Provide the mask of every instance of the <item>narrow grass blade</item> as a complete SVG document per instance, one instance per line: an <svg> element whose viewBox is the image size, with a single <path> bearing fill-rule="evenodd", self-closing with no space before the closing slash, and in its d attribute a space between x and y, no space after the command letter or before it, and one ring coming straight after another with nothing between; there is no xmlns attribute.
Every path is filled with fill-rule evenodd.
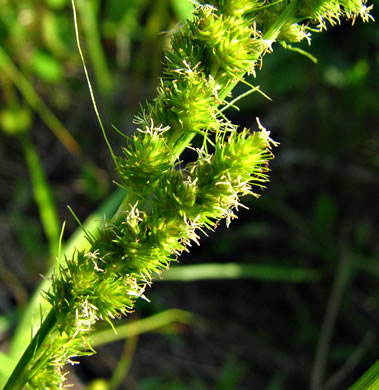
<svg viewBox="0 0 379 390"><path fill-rule="evenodd" d="M104 329L106 330L97 331L90 335L91 345L94 347L123 339L129 337L134 337L143 333L153 331L168 325L174 322L178 322L187 324L192 322L192 313L177 309L170 309L140 320L115 326L116 333L110 328Z"/></svg>
<svg viewBox="0 0 379 390"><path fill-rule="evenodd" d="M59 242L60 226L58 215L49 186L48 182L44 173L41 162L28 134L23 134L20 138L23 145L25 158L27 162L30 174L33 189L34 197L38 207L40 216L44 231L48 240L50 259L53 259L57 255Z"/></svg>
<svg viewBox="0 0 379 390"><path fill-rule="evenodd" d="M1 352L0 353L0 387L1 389L4 385L9 375L14 369L17 363L17 360L12 358L5 354Z"/></svg>
<svg viewBox="0 0 379 390"><path fill-rule="evenodd" d="M377 360L371 368L367 371L363 375L357 382L350 387L349 386L349 390L375 390L379 389L379 360Z"/></svg>
<svg viewBox="0 0 379 390"><path fill-rule="evenodd" d="M162 277L155 280L170 281L191 281L217 279L236 279L245 278L269 281L290 282L309 282L319 280L322 276L321 271L317 270L278 266L249 264L229 263L210 263L212 264L184 265L172 267L167 271L162 273Z"/></svg>

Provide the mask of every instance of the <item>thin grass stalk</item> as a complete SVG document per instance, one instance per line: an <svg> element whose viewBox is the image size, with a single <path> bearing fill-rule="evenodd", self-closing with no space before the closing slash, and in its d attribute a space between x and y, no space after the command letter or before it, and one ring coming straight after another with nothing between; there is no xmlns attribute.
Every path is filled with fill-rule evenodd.
<svg viewBox="0 0 379 390"><path fill-rule="evenodd" d="M96 81L99 88L103 95L109 96L112 88L112 78L101 42L99 27L95 7L95 2L86 0L77 0L77 7L83 26L88 47L88 51L93 67Z"/></svg>
<svg viewBox="0 0 379 390"><path fill-rule="evenodd" d="M41 220L49 245L49 265L51 266L55 263L54 259L58 252L58 247L60 231L59 220L58 215L51 191L40 161L37 151L36 151L28 133L26 132L19 137L22 143L31 178L34 196L36 202L39 210Z"/></svg>

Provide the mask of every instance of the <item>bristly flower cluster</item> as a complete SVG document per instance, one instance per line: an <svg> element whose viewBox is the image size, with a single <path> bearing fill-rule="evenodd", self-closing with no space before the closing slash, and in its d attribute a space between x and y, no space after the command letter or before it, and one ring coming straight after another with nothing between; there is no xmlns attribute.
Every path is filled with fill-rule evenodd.
<svg viewBox="0 0 379 390"><path fill-rule="evenodd" d="M235 212L241 204L240 197L249 194L259 196L255 189L263 188L268 179L268 162L273 156L270 148L275 144L258 121L258 130L239 129L225 118L221 108L227 106L234 86L248 74L255 74L257 66L262 66L262 56L271 51L274 41L293 42L310 41L310 35L317 29L309 27L309 22L314 22L320 30L326 28L326 23L335 24L342 18L354 20L360 15L365 22L372 18L365 0L284 0L280 1L250 0L213 0L196 2L193 21L189 21L173 35L170 50L166 53L165 71L154 101L144 107L136 118L138 130L133 137L128 138L117 161L120 179L128 194L116 216L105 224L95 237L87 234L92 248L87 252L79 251L60 268L52 280L52 289L45 295L52 306L53 329L50 333L47 342L34 353L32 361L26 366L28 384L35 389L59 389L64 379L61 368L68 362L73 363L74 357L92 353L86 337L97 320L109 321L131 311L137 298L142 296L154 273L164 269L194 242L198 244L199 232L215 229L221 219L226 219L227 224L236 217ZM202 148L196 149L197 159L184 165L179 160L181 153L191 145L191 141L196 135L203 138Z"/></svg>
<svg viewBox="0 0 379 390"><path fill-rule="evenodd" d="M331 0L327 1L319 0L304 0L304 5L300 13L301 17L306 18L310 18L318 23L318 28L321 30L327 28L327 23L330 23L331 25L340 24L341 19L351 19L353 24L354 24L358 16L365 22L374 21L374 19L370 13L374 5L367 6L367 0Z"/></svg>

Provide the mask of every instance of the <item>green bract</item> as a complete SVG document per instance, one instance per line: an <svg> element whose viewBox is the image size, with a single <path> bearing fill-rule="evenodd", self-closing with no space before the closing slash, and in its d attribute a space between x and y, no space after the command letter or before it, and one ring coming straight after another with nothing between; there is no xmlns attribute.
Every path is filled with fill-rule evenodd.
<svg viewBox="0 0 379 390"><path fill-rule="evenodd" d="M134 136L127 139L120 156L115 159L121 184L129 192L115 218L107 221L95 237L87 233L92 248L87 252L79 251L58 270L52 280L52 288L45 296L52 305L52 309L4 389L20 390L27 382L32 389L57 389L64 379L63 366L78 356L93 353L86 337L98 319L109 321L131 311L137 298L142 297L154 274L164 269L194 242L198 243L199 233L215 229L222 218L229 224L241 202L239 197L250 194L257 196L268 180L268 162L273 156L270 148L275 144L257 120L257 130L240 129L227 120L221 110L228 105L233 87L247 74L255 74L256 65L261 63L263 55L271 51L274 41L293 42L310 40L310 34L317 30L308 26L313 21L320 30L344 17L354 21L360 15L365 22L371 18L366 1L354 0L314 1L310 0L292 1L215 0L199 3L194 12L194 18L183 26L173 35L170 50L166 52L165 71L154 101L143 108L135 121L139 128ZM185 164L179 160L182 152L191 146L191 141L195 136L203 138L195 160Z"/></svg>

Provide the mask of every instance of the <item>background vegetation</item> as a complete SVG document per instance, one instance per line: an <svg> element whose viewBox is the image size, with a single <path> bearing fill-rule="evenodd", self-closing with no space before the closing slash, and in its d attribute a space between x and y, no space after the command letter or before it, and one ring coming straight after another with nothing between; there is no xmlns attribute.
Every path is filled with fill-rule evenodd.
<svg viewBox="0 0 379 390"><path fill-rule="evenodd" d="M354 27L346 24L315 35L309 51L319 59L317 66L301 55L278 48L264 59L263 68L252 82L273 98L273 103L256 93L240 101L241 110L227 113L242 126L253 127L257 115L280 144L272 163L271 181L260 199L244 199L250 210L241 210L239 218L228 230L223 226L181 259L181 267L171 271L146 294L151 303L141 300L128 321L137 324L126 339L99 347L97 356L83 359L78 370L71 369L76 389L124 388L133 389L263 389L272 390L309 388L312 377L327 389L347 388L377 359L379 319L378 309L379 269L378 265L379 169L378 97L379 31L374 23L364 24L359 21ZM0 323L1 349L6 352L13 331L21 321L26 304L55 257L62 222L67 220L64 241L78 228L66 206L70 205L83 221L115 192L113 165L94 115L75 42L71 8L68 0L0 0L0 266ZM130 134L134 131L132 120L140 102L154 97L164 49L175 26L189 15L190 8L185 0L123 0L93 1L77 0L83 43L103 121ZM115 152L123 139L115 132L109 132ZM211 264L207 269L186 266ZM179 311L165 311L173 307L193 313ZM246 92L243 84L235 94ZM150 319L147 325L140 318ZM147 329L156 333L141 333Z"/></svg>

